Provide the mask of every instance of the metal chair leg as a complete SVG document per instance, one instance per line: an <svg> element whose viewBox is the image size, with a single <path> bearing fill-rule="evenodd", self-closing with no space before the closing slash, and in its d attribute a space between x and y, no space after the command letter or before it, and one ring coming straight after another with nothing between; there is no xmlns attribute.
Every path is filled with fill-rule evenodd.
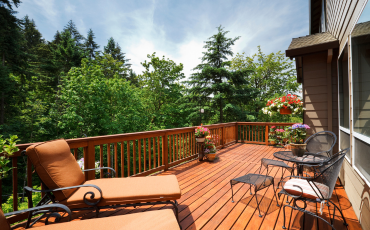
<svg viewBox="0 0 370 230"><path fill-rule="evenodd" d="M255 191L255 196L254 194L257 204L257 208L259 212L259 217L262 217L259 207L259 205L257 197L257 191Z"/></svg>
<svg viewBox="0 0 370 230"><path fill-rule="evenodd" d="M286 229L285 224L286 218L285 209L287 205L284 205L283 210L283 224L282 228L285 229Z"/></svg>
<svg viewBox="0 0 370 230"><path fill-rule="evenodd" d="M347 226L348 226L348 225L341 210L340 211L339 207L330 200L328 200L330 203L334 205L334 210L336 207L339 211L344 222L344 225Z"/></svg>
<svg viewBox="0 0 370 230"><path fill-rule="evenodd" d="M234 203L233 196L233 190L232 181L230 181L231 188L232 194L232 203Z"/></svg>

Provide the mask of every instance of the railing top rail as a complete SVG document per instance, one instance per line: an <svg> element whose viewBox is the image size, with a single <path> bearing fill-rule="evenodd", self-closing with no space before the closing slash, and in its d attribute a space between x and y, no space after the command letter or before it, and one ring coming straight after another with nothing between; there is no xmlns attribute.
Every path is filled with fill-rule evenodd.
<svg viewBox="0 0 370 230"><path fill-rule="evenodd" d="M186 127L170 129L149 131L130 133L119 134L100 136L82 138L70 139L66 139L71 148L88 147L88 143L92 143L96 145L126 141L147 138L161 136L166 135L177 134L187 132L194 130L197 127L195 126L191 127ZM223 123L208 125L203 126L211 129L215 128L228 127L236 125L291 125L295 123L268 122L230 122L228 123ZM11 157L16 157L20 156L21 151L32 145L38 143L28 143L22 144L17 145L20 151L16 153Z"/></svg>
<svg viewBox="0 0 370 230"><path fill-rule="evenodd" d="M71 148L86 147L88 144L88 142L93 142L94 145L104 144L117 142L124 141L140 139L166 135L167 134L174 134L188 132L194 130L197 126L191 127L186 127L170 129L160 130L149 131L130 133L119 134L100 136L82 138L68 139L65 141L69 144ZM224 123L208 125L203 126L211 129L221 127L236 125L236 122L231 122L229 123ZM15 154L11 157L16 157L20 156L21 151L32 145L42 142L38 142L36 143L32 143L18 144L17 147L21 150Z"/></svg>

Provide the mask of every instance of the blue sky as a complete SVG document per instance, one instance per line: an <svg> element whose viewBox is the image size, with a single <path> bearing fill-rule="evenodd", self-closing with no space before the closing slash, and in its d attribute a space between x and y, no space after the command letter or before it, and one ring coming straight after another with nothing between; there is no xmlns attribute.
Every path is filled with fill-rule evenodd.
<svg viewBox="0 0 370 230"><path fill-rule="evenodd" d="M202 55L204 42L217 31L216 27L221 25L230 32L229 37L241 36L233 48L234 53L245 53L252 56L256 51L259 44L265 53L284 51L288 48L292 38L308 35L308 0L233 0L223 1L217 0L197 1L189 0L185 1L175 0L145 0L135 1L111 0L107 1L89 0L58 1L54 0L24 0L17 9L20 19L26 15L35 20L37 27L47 41L51 41L57 30L61 31L69 20L73 20L77 26L79 32L85 36L90 28L95 32L96 40L102 50L112 36L120 45L127 58L131 59L132 69L139 74L144 70L140 63L147 59L146 55L155 52L160 56L164 55L178 63L184 63L184 72L187 77L191 74L192 70L199 62Z"/></svg>

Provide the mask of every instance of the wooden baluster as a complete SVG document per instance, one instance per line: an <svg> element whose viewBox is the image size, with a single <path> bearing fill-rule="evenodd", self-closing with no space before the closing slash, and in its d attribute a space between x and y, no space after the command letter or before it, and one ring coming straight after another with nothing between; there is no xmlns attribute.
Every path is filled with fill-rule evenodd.
<svg viewBox="0 0 370 230"><path fill-rule="evenodd" d="M114 156L115 160L114 158L115 162L115 169L117 174L118 174L119 170L118 169L118 159L117 146L117 142L115 142L114 145ZM117 176L118 178L118 175L116 175Z"/></svg>
<svg viewBox="0 0 370 230"><path fill-rule="evenodd" d="M137 174L136 173L136 162L137 161L136 154L136 140L133 140L133 175Z"/></svg>
<svg viewBox="0 0 370 230"><path fill-rule="evenodd" d="M73 149L74 153L74 157L76 160L77 162L78 158L78 148L75 148Z"/></svg>
<svg viewBox="0 0 370 230"><path fill-rule="evenodd" d="M151 146L152 138L150 138L152 137L148 138L148 145L149 143L148 147L149 153L148 151L149 161L149 170L152 169L152 159L151 150Z"/></svg>
<svg viewBox="0 0 370 230"><path fill-rule="evenodd" d="M268 145L268 141L269 127L267 124L265 127L265 144Z"/></svg>
<svg viewBox="0 0 370 230"><path fill-rule="evenodd" d="M153 137L153 168L156 168L156 144L155 146L156 141L156 137Z"/></svg>
<svg viewBox="0 0 370 230"><path fill-rule="evenodd" d="M141 166L142 168L141 163L141 154L142 156L141 151L141 139L139 139L138 142L138 151L139 165L139 173L141 173Z"/></svg>
<svg viewBox="0 0 370 230"><path fill-rule="evenodd" d="M148 170L147 169L147 161L146 146L146 139L145 137L143 141L144 141L143 145L144 143L144 171Z"/></svg>
<svg viewBox="0 0 370 230"><path fill-rule="evenodd" d="M160 151L160 138L158 135L157 140L157 147L158 161L158 167L161 166L160 163L161 162L160 159L160 154L161 156Z"/></svg>
<svg viewBox="0 0 370 230"><path fill-rule="evenodd" d="M121 145L121 177L124 178L124 168L125 170L124 164L125 166L124 161L124 143L122 140Z"/></svg>
<svg viewBox="0 0 370 230"><path fill-rule="evenodd" d="M172 155L173 162L176 161L175 154L176 154L175 145L175 135L172 135L172 151L173 157Z"/></svg>
<svg viewBox="0 0 370 230"><path fill-rule="evenodd" d="M260 135L259 137L260 133L259 132L260 126L256 126L257 130L257 136L256 141L258 141L259 143L260 139Z"/></svg>
<svg viewBox="0 0 370 230"><path fill-rule="evenodd" d="M26 171L27 175L27 186L32 188L32 163L28 157L27 158L27 173ZM1 200L0 202L1 204Z"/></svg>
<svg viewBox="0 0 370 230"><path fill-rule="evenodd" d="M12 160L12 168L13 166L12 173L13 191L13 209L14 211L18 211L18 195L17 191L18 187L17 181L18 177L17 172L18 172L17 163L17 157L13 157Z"/></svg>
<svg viewBox="0 0 370 230"><path fill-rule="evenodd" d="M188 137L189 139L189 133L186 133L186 158L189 154L188 150L189 152L189 142Z"/></svg>
<svg viewBox="0 0 370 230"><path fill-rule="evenodd" d="M103 145L98 146L100 147L100 153L99 151L100 155L100 167L104 167L103 160ZM100 169L100 178L103 178L104 176L103 172L104 173L103 169Z"/></svg>
<svg viewBox="0 0 370 230"><path fill-rule="evenodd" d="M182 160L185 156L185 133L183 133L181 134L182 138Z"/></svg>
<svg viewBox="0 0 370 230"><path fill-rule="evenodd" d="M167 171L168 169L168 138L167 133L166 135L162 136L162 165L164 165L165 166L164 171Z"/></svg>
<svg viewBox="0 0 370 230"><path fill-rule="evenodd" d="M131 162L130 157L131 153L130 152L130 141L127 141L127 176L129 177L131 175L130 172L130 167L131 163L129 162Z"/></svg>
<svg viewBox="0 0 370 230"><path fill-rule="evenodd" d="M111 146L109 142L107 145L107 157L108 167L112 167L111 162L112 164L111 159L111 150L110 152L111 148L110 149ZM108 173L111 173L111 170L108 170Z"/></svg>

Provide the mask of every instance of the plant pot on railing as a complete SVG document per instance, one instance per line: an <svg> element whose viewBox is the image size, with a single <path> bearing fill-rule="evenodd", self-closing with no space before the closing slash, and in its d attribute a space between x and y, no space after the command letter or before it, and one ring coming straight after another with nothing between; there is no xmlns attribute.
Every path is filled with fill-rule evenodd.
<svg viewBox="0 0 370 230"><path fill-rule="evenodd" d="M288 115L293 113L292 112L290 108L280 108L280 114L284 115Z"/></svg>
<svg viewBox="0 0 370 230"><path fill-rule="evenodd" d="M199 143L203 143L205 141L205 137L199 137L195 139L197 140L196 141Z"/></svg>
<svg viewBox="0 0 370 230"><path fill-rule="evenodd" d="M305 153L306 152L306 148L307 144L303 143L305 144L297 144L291 143L290 146L292 153L295 156L302 157Z"/></svg>

